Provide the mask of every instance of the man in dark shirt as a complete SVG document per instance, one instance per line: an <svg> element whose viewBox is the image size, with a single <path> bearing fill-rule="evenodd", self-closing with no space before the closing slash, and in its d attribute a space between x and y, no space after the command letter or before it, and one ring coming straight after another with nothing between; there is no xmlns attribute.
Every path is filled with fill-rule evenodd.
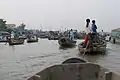
<svg viewBox="0 0 120 80"><path fill-rule="evenodd" d="M92 32L95 33L97 32L97 29L96 31L97 27L95 23L95 20L93 20L92 23Z"/></svg>

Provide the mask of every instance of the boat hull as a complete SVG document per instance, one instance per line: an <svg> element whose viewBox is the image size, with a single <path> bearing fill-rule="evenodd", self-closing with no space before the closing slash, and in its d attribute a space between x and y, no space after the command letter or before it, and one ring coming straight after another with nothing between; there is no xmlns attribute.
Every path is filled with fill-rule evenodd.
<svg viewBox="0 0 120 80"><path fill-rule="evenodd" d="M75 46L75 44L65 43L61 43L60 46L65 47L70 47Z"/></svg>
<svg viewBox="0 0 120 80"><path fill-rule="evenodd" d="M17 45L24 44L24 40L23 39L21 40L11 40L8 42L10 46L11 45Z"/></svg>
<svg viewBox="0 0 120 80"><path fill-rule="evenodd" d="M104 42L104 44L99 45L95 44L97 45L90 48L85 49L87 48L83 48L82 44L79 44L78 47L80 53L84 53L93 54L105 53L106 51L106 42Z"/></svg>
<svg viewBox="0 0 120 80"><path fill-rule="evenodd" d="M7 40L0 40L1 44L3 42L7 42Z"/></svg>
<svg viewBox="0 0 120 80"><path fill-rule="evenodd" d="M31 43L38 42L38 40L27 40L27 43Z"/></svg>
<svg viewBox="0 0 120 80"><path fill-rule="evenodd" d="M77 63L68 63L56 65L49 67L34 75L30 78L27 80L119 80L120 78L120 76L99 65L90 63L91 62L82 62L81 64L81 59L79 64L79 62ZM75 61L76 60L78 61L78 59L69 59L70 60L65 60L67 61L71 60Z"/></svg>

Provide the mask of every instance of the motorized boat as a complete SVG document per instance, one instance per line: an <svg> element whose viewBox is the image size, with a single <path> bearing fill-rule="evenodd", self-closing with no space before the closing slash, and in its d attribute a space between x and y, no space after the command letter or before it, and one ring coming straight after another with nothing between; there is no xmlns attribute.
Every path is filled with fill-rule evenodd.
<svg viewBox="0 0 120 80"><path fill-rule="evenodd" d="M11 39L8 41L9 45L17 45L24 44L24 39Z"/></svg>
<svg viewBox="0 0 120 80"><path fill-rule="evenodd" d="M38 41L38 40L37 36L29 36L31 37L27 38L27 43L39 42Z"/></svg>
<svg viewBox="0 0 120 80"><path fill-rule="evenodd" d="M63 37L59 39L58 42L60 46L65 47L70 47L75 46L77 41L73 40L70 40L70 39L66 37Z"/></svg>

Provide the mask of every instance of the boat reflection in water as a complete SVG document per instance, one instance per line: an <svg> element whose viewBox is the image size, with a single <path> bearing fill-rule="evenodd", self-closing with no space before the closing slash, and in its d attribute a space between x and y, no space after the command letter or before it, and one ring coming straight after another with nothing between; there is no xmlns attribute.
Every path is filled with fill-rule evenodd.
<svg viewBox="0 0 120 80"><path fill-rule="evenodd" d="M70 48L75 48L77 46L66 46L68 47L59 46L59 49L66 50Z"/></svg>

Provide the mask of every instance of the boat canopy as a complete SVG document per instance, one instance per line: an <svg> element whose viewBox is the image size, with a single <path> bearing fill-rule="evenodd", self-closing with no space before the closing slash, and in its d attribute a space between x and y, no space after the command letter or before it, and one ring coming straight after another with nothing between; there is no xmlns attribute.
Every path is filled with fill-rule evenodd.
<svg viewBox="0 0 120 80"><path fill-rule="evenodd" d="M0 30L0 35L10 35L10 33L9 32L1 31Z"/></svg>
<svg viewBox="0 0 120 80"><path fill-rule="evenodd" d="M113 29L112 32L120 32L120 28L116 28L118 29Z"/></svg>
<svg viewBox="0 0 120 80"><path fill-rule="evenodd" d="M113 29L111 32L111 37L120 37L120 28L116 28L118 29Z"/></svg>

